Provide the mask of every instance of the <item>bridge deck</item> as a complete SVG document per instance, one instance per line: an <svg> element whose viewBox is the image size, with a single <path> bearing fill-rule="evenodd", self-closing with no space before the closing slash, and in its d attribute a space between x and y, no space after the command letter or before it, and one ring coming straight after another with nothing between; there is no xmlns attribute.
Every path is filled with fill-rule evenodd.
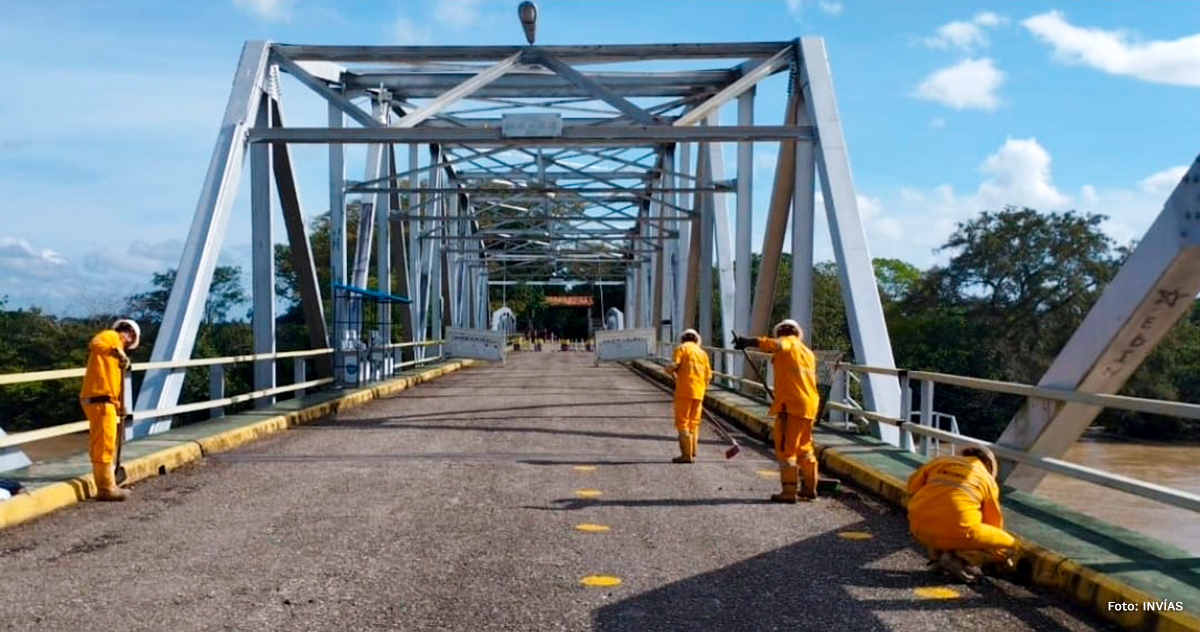
<svg viewBox="0 0 1200 632"><path fill-rule="evenodd" d="M621 366L590 367L590 357L566 353L511 355L508 367L488 366L460 372L345 414L293 429L138 485L132 503L84 503L0 533L0 629L343 630L378 629L431 630L783 630L1095 629L1097 623L1056 598L1002 582L952 587L955 598L931 599L916 589L944 584L925 567L908 537L902 513L868 496L851 493L813 505L778 506L763 501L778 483L757 472L773 468L768 456L752 449L727 462L714 435L704 434L699 464L684 467L666 462L675 452L668 396ZM585 587L578 580L593 573L621 577L618 587ZM608 525L609 532L587 533L574 529L580 522ZM868 532L870 540L839 537L845 531ZM575 494L586 487L603 493L589 499Z"/></svg>

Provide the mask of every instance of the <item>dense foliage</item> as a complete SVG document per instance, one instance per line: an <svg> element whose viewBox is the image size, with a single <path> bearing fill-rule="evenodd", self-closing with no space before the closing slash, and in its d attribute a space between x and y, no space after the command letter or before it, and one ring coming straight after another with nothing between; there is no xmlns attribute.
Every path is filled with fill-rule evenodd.
<svg viewBox="0 0 1200 632"><path fill-rule="evenodd" d="M984 213L960 225L941 250L948 256L945 264L924 271L895 259L875 259L875 271L897 364L902 367L1035 384L1117 270L1129 250L1117 247L1101 230L1102 216L1074 213L1040 213L1023 207ZM113 314L97 314L84 318L60 318L35 309L11 310L0 297L0 374L83 366L89 337L112 320ZM1200 311L1198 307L1172 329L1121 392L1128 395L1191 402L1200 401ZM252 336L246 310L249 300L240 268L217 267L193 356L208 357L250 353ZM623 287L587 284L565 289L525 285L492 288L492 308L507 304L517 315L520 330L574 330L580 310L548 307L545 294L592 295L595 303L591 317L600 317L600 305L624 307ZM60 380L0 387L0 426L10 432L80 419L76 398L79 380ZM996 437L1020 404L1020 399L945 386L937 388L936 409L958 416L963 432L986 438ZM813 347L853 351L835 264L823 261L813 269ZM285 305L278 318L279 349L305 348L307 344L288 246L276 248L277 289ZM128 297L125 312L143 323L145 342L133 359L147 360L175 278L173 269L153 275L151 290ZM1116 433L1160 439L1195 439L1197 426L1183 420L1109 411L1099 421ZM308 228L322 289L329 286L329 220L322 214ZM785 318L788 310L792 261L784 254L774 293L773 321ZM188 371L182 401L208 399L207 369ZM227 393L249 391L249 365L227 372ZM348 252L354 252L358 207L349 208ZM714 327L720 327L719 305L714 307ZM755 257L751 273L757 278L759 259ZM279 373L285 382L290 372L283 366Z"/></svg>

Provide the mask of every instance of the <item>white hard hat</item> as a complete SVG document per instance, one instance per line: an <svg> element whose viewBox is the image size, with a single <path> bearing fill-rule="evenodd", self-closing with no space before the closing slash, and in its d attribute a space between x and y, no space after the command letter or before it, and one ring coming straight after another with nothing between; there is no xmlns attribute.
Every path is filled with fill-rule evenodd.
<svg viewBox="0 0 1200 632"><path fill-rule="evenodd" d="M127 348L127 350L133 350L137 348L140 342L140 327L136 322L130 319L118 319L111 324L111 329L116 330L122 325L127 326L133 331L133 340Z"/></svg>
<svg viewBox="0 0 1200 632"><path fill-rule="evenodd" d="M802 339L804 335L804 331L796 321L792 319L785 319L774 326L772 335L776 337L780 335L780 330L785 327L792 327Z"/></svg>
<svg viewBox="0 0 1200 632"><path fill-rule="evenodd" d="M696 344L701 344L702 339L698 332L694 329L689 328L683 331L681 335L681 339L689 335L693 335L696 339Z"/></svg>
<svg viewBox="0 0 1200 632"><path fill-rule="evenodd" d="M993 477L997 476L998 465L997 460L993 452L989 449L985 447L972 445L963 449L961 453L963 457L973 457L978 458Z"/></svg>

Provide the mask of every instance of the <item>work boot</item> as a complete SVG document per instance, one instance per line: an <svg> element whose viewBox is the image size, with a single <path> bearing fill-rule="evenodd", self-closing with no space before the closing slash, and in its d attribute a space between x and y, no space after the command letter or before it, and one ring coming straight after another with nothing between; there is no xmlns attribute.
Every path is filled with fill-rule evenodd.
<svg viewBox="0 0 1200 632"><path fill-rule="evenodd" d="M698 453L698 445L699 433L698 429L690 434L691 436L691 454L694 460Z"/></svg>
<svg viewBox="0 0 1200 632"><path fill-rule="evenodd" d="M817 499L818 467L818 463L814 460L806 460L801 462L800 466L803 471L803 484L799 496L801 500L810 501Z"/></svg>
<svg viewBox="0 0 1200 632"><path fill-rule="evenodd" d="M115 480L114 465L111 463L104 464L100 463L93 463L93 475L96 483L97 489L96 499L102 501L124 501L127 497L126 491L118 487Z"/></svg>
<svg viewBox="0 0 1200 632"><path fill-rule="evenodd" d="M771 500L778 503L793 504L797 503L797 487L799 474L797 466L789 463L780 463L780 477L782 485L782 489L781 493L772 495Z"/></svg>
<svg viewBox="0 0 1200 632"><path fill-rule="evenodd" d="M694 463L693 440L693 434L684 432L679 434L679 444L681 452L681 456L672 459L672 463Z"/></svg>
<svg viewBox="0 0 1200 632"><path fill-rule="evenodd" d="M973 582L977 577L969 573L962 559L950 552L943 552L939 558L937 564L940 569L950 575L964 582L969 583Z"/></svg>

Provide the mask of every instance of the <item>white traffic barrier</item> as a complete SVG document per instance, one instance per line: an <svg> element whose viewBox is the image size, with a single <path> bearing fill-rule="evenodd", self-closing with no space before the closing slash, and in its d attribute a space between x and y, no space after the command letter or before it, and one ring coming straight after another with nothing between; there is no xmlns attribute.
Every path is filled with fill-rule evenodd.
<svg viewBox="0 0 1200 632"><path fill-rule="evenodd" d="M618 361L645 358L653 355L656 347L656 335L653 328L640 328L609 331L597 331L595 337L595 365L602 361Z"/></svg>
<svg viewBox="0 0 1200 632"><path fill-rule="evenodd" d="M507 337L503 331L447 327L446 332L446 354L453 357L468 358L504 362Z"/></svg>

